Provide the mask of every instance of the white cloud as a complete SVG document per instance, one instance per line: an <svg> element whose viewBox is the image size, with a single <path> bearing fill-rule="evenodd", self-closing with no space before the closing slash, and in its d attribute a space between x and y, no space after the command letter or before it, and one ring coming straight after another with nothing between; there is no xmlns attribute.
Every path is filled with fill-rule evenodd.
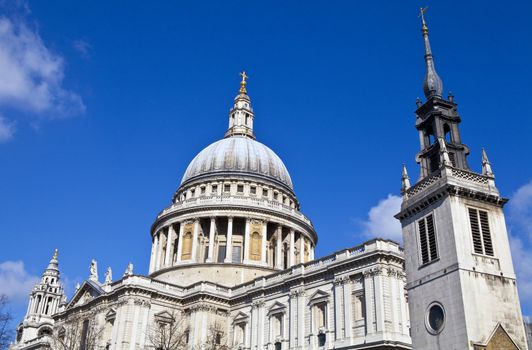
<svg viewBox="0 0 532 350"><path fill-rule="evenodd" d="M64 63L63 58L46 47L38 32L29 28L21 19L13 20L6 17L0 17L0 107L4 112L7 110L21 112L40 119L50 119L68 116L84 112L85 107L80 96L63 88L64 72ZM5 134L13 137L12 128L10 133ZM3 125L7 125L4 120Z"/></svg>
<svg viewBox="0 0 532 350"><path fill-rule="evenodd" d="M363 228L363 234L368 237L375 237L386 238L401 242L402 242L402 233L401 226L398 220L393 217L400 211L400 206L402 201L402 197L390 194L386 198L379 201L377 205L371 208L368 213L368 218L360 223Z"/></svg>
<svg viewBox="0 0 532 350"><path fill-rule="evenodd" d="M517 230L521 234L526 235L529 241L532 242L532 180L526 184L520 187L513 195L509 203L509 218L512 228Z"/></svg>
<svg viewBox="0 0 532 350"><path fill-rule="evenodd" d="M530 249L528 249L520 238L514 236L510 236L510 243L515 270L517 277L517 285L522 306L528 305L532 305L532 257L530 254Z"/></svg>
<svg viewBox="0 0 532 350"><path fill-rule="evenodd" d="M1 116L0 117L0 143L3 142L9 141L13 136L15 131L15 128L14 123Z"/></svg>
<svg viewBox="0 0 532 350"><path fill-rule="evenodd" d="M29 294L34 285L39 281L39 277L31 275L25 269L23 261L6 261L1 263L0 264L0 294L5 294L11 302L18 303L27 303Z"/></svg>
<svg viewBox="0 0 532 350"><path fill-rule="evenodd" d="M508 208L508 226L510 233L510 242L515 271L517 276L517 284L522 305L532 305L532 255L530 254L532 243L532 180L526 184L520 187L511 197Z"/></svg>

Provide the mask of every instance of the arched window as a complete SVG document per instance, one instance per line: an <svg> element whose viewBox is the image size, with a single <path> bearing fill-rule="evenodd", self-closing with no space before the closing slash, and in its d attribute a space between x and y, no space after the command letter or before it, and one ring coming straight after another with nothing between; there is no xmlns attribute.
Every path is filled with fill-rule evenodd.
<svg viewBox="0 0 532 350"><path fill-rule="evenodd" d="M50 327L44 326L39 329L38 334L39 337L47 335L52 335L52 329Z"/></svg>
<svg viewBox="0 0 532 350"><path fill-rule="evenodd" d="M448 124L444 124L444 134L445 142L447 143L451 143L452 141L452 137L451 130Z"/></svg>

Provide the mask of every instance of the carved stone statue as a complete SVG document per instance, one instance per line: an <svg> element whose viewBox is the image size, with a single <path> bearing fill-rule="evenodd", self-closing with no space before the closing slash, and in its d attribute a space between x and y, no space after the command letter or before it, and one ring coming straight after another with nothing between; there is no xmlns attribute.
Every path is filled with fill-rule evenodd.
<svg viewBox="0 0 532 350"><path fill-rule="evenodd" d="M97 266L97 262L94 258L93 260L92 258L90 268L90 273L89 280L96 282L98 282L98 275Z"/></svg>
<svg viewBox="0 0 532 350"><path fill-rule="evenodd" d="M130 261L124 273L123 277L129 276L133 275L133 267L134 267L132 263Z"/></svg>
<svg viewBox="0 0 532 350"><path fill-rule="evenodd" d="M108 268L105 275L105 280L104 284L106 285L110 285L112 282L112 271L111 267L108 267Z"/></svg>

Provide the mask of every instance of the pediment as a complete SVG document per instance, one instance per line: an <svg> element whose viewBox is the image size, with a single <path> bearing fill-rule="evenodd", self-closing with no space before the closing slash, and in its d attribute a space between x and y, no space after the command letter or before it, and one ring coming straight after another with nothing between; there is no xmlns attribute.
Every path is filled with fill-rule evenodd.
<svg viewBox="0 0 532 350"><path fill-rule="evenodd" d="M309 299L311 303L312 302L317 302L323 300L327 300L330 296L330 294L322 290L318 290L312 294Z"/></svg>
<svg viewBox="0 0 532 350"><path fill-rule="evenodd" d="M172 314L165 310L154 315L155 319L159 321L165 321L169 322L174 320L174 316Z"/></svg>
<svg viewBox="0 0 532 350"><path fill-rule="evenodd" d="M81 287L77 290L68 304L67 309L85 304L104 293L103 289L95 283L91 281L84 281Z"/></svg>
<svg viewBox="0 0 532 350"><path fill-rule="evenodd" d="M110 309L105 315L105 319L107 320L111 320L116 319L116 311L114 309Z"/></svg>
<svg viewBox="0 0 532 350"><path fill-rule="evenodd" d="M268 309L268 314L278 313L282 312L284 313L286 309L286 305L283 304L277 301L271 305Z"/></svg>
<svg viewBox="0 0 532 350"><path fill-rule="evenodd" d="M474 345L474 350L496 350L500 349L515 350L519 350L519 348L501 324L499 323L495 328L491 335L488 337L488 341L483 344L479 343Z"/></svg>
<svg viewBox="0 0 532 350"><path fill-rule="evenodd" d="M242 312L239 312L234 318L234 323L245 322L249 319L249 315L246 314Z"/></svg>

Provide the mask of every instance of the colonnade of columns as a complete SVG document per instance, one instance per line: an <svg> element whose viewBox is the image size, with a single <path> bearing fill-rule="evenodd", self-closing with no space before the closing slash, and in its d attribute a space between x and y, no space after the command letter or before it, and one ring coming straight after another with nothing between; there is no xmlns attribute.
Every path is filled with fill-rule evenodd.
<svg viewBox="0 0 532 350"><path fill-rule="evenodd" d="M282 269L314 259L314 244L306 235L282 224L253 218L235 217L215 217L199 218L173 223L158 230L153 237L152 250L150 262L150 273L160 269L186 263L240 263Z"/></svg>

